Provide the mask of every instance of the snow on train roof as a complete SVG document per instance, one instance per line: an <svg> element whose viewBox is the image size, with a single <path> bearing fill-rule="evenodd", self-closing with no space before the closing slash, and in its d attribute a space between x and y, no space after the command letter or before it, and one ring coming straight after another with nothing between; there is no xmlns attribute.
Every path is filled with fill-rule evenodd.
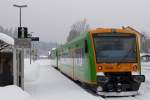
<svg viewBox="0 0 150 100"><path fill-rule="evenodd" d="M2 41L7 43L11 45L14 45L14 39L11 37L3 33L0 33L0 40L2 40Z"/></svg>

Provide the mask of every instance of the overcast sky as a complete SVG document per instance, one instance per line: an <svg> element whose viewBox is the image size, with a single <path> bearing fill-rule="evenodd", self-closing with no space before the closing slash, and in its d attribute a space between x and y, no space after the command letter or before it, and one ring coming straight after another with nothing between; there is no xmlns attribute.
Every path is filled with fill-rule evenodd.
<svg viewBox="0 0 150 100"><path fill-rule="evenodd" d="M14 4L27 4L28 6L27 8L23 8L22 11L22 26L26 26L29 28L29 32L34 32L33 34L40 37L40 40L48 42L50 41L55 42L63 42L65 41L70 29L71 25L76 22L82 20L86 18L88 23L89 23L91 28L104 27L111 27L115 28L123 26L131 26L138 30L139 31L143 31L150 32L150 0L0 0L0 25L4 26L5 28L16 27L19 25L19 9L12 6Z"/></svg>

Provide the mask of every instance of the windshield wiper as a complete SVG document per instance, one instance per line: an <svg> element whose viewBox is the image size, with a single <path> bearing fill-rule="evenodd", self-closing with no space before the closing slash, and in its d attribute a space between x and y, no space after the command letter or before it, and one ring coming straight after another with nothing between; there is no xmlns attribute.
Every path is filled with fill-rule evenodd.
<svg viewBox="0 0 150 100"><path fill-rule="evenodd" d="M130 54L133 49L131 48L127 53L117 64L118 67L122 62L123 61L124 61L126 57Z"/></svg>

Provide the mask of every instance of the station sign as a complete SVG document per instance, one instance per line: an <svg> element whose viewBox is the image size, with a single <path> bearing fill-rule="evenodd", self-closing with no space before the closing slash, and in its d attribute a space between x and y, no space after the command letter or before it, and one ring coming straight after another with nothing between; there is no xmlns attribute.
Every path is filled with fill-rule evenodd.
<svg viewBox="0 0 150 100"><path fill-rule="evenodd" d="M15 39L15 47L18 48L31 48L31 38L18 38L20 39Z"/></svg>
<svg viewBox="0 0 150 100"><path fill-rule="evenodd" d="M28 28L26 27L18 27L18 38L27 38L28 36Z"/></svg>
<svg viewBox="0 0 150 100"><path fill-rule="evenodd" d="M39 37L31 37L31 41L39 41Z"/></svg>

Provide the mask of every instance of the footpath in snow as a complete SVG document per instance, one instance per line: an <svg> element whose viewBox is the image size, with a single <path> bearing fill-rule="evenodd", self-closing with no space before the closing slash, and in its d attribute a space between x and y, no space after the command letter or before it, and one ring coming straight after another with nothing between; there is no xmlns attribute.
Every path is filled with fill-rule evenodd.
<svg viewBox="0 0 150 100"><path fill-rule="evenodd" d="M37 61L33 64L31 65L27 64L27 60L24 62L26 63L25 74L25 91L29 93L35 100L103 100L103 98L95 96L89 93L80 87L69 79L67 78L59 72L52 67L50 65L50 60L41 60ZM31 66L32 67L34 67L30 69L32 70L29 70ZM36 69L38 68L39 70ZM40 77L35 77L38 76ZM38 71L40 72L37 72Z"/></svg>

